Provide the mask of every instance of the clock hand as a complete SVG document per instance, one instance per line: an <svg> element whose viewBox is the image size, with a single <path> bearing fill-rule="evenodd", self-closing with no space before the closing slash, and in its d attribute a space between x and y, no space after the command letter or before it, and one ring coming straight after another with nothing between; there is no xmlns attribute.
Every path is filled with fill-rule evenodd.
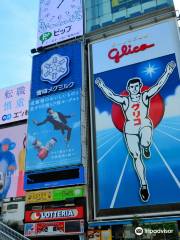
<svg viewBox="0 0 180 240"><path fill-rule="evenodd" d="M64 1L65 0L61 0L61 1L57 8L59 8Z"/></svg>

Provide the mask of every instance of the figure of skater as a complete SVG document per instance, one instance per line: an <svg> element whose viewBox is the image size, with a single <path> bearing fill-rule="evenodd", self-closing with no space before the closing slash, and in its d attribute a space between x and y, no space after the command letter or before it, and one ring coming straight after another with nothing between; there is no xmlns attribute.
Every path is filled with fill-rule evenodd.
<svg viewBox="0 0 180 240"><path fill-rule="evenodd" d="M140 78L136 77L128 80L126 87L129 94L128 96L121 96L116 94L110 89L105 85L101 78L97 78L95 81L96 84L101 90L106 97L117 104L121 105L125 116L125 122L123 131L127 147L130 154L133 160L134 167L140 183L140 188L139 192L141 200L145 202L149 200L150 195L148 187L148 183L146 177L146 170L143 161L142 156L142 152L145 158L150 158L151 154L150 149L152 139L153 125L151 120L149 117L149 110L151 98L156 95L160 91L167 81L176 66L175 62L171 60L167 65L165 70L163 74L160 78L155 85L154 85L149 89L143 92L141 90L143 84Z"/></svg>

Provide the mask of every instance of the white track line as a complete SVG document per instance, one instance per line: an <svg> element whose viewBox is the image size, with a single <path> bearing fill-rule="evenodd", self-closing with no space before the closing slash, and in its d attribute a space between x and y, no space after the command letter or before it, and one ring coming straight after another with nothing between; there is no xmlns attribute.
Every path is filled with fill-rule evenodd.
<svg viewBox="0 0 180 240"><path fill-rule="evenodd" d="M156 144L153 142L153 144L161 159L165 165L172 177L179 188L180 188L180 183L178 179L175 175L174 173L170 167L161 153L158 148Z"/></svg>
<svg viewBox="0 0 180 240"><path fill-rule="evenodd" d="M97 142L99 142L103 141L103 140L108 138L112 136L116 133L118 132L113 133L111 132L109 133L107 133L102 136L97 136Z"/></svg>
<svg viewBox="0 0 180 240"><path fill-rule="evenodd" d="M179 142L180 142L180 139L177 138L172 135L158 129L155 130L162 133L163 133L163 134L168 136L173 139Z"/></svg>
<svg viewBox="0 0 180 240"><path fill-rule="evenodd" d="M104 156L102 156L98 159L98 163L100 163L109 152L119 143L121 139L119 139L110 147L112 148L108 148L110 149L102 155Z"/></svg>
<svg viewBox="0 0 180 240"><path fill-rule="evenodd" d="M171 126L172 125L176 125L180 126L180 122L173 122L169 121L171 122L164 122L161 124L167 124Z"/></svg>
<svg viewBox="0 0 180 240"><path fill-rule="evenodd" d="M117 195L119 191L119 190L122 180L124 174L125 168L127 164L129 154L127 154L124 165L123 164L123 168L120 175L116 188L111 202L110 207L111 208L113 208L117 197Z"/></svg>
<svg viewBox="0 0 180 240"><path fill-rule="evenodd" d="M97 150L98 149L102 147L113 139L118 136L121 138L123 136L119 136L119 134L116 134L116 135L110 138L102 144L98 146Z"/></svg>
<svg viewBox="0 0 180 240"><path fill-rule="evenodd" d="M163 127L168 128L174 130L180 131L180 128L169 127L168 125L164 124L159 126L159 127Z"/></svg>

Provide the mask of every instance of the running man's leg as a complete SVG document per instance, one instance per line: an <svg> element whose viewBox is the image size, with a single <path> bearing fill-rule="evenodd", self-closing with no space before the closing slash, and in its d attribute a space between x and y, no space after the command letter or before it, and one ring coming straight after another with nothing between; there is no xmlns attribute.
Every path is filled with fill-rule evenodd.
<svg viewBox="0 0 180 240"><path fill-rule="evenodd" d="M140 140L141 138L140 142L142 147L143 147L143 151L144 157L149 158L150 158L150 149L149 149L151 144L152 138L152 128L148 126L147 127L143 127L140 132Z"/></svg>
<svg viewBox="0 0 180 240"><path fill-rule="evenodd" d="M137 135L131 134L125 134L126 143L130 154L133 159L134 166L140 182L140 185L144 185L148 183L147 182L145 175L145 168L143 163L141 159L141 151L140 147L139 138Z"/></svg>
<svg viewBox="0 0 180 240"><path fill-rule="evenodd" d="M146 178L146 170L144 165L142 161L141 154L140 144L140 140L138 135L130 134L125 134L125 138L128 149L130 154L133 159L134 167L138 177L140 184L140 194L141 198L143 201L147 201L149 197L148 186Z"/></svg>

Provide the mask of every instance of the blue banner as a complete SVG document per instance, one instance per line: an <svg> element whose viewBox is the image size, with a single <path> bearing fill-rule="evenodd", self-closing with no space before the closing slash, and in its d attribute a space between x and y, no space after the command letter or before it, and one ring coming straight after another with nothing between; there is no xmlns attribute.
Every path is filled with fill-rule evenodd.
<svg viewBox="0 0 180 240"><path fill-rule="evenodd" d="M150 206L154 205L178 203L180 198L179 188L180 184L179 144L180 140L180 117L178 104L180 97L180 86L179 77L175 54L171 54L165 56L119 68L94 74L95 81L94 86L95 101L96 151L97 158L95 162L96 170L96 179L98 210L107 209L121 209L131 207Z"/></svg>
<svg viewBox="0 0 180 240"><path fill-rule="evenodd" d="M34 99L30 101L29 117L28 122L28 139L26 161L26 171L31 171L43 169L49 169L57 167L65 166L76 165L81 163L81 142L80 119L80 89L77 89L69 91L44 97Z"/></svg>
<svg viewBox="0 0 180 240"><path fill-rule="evenodd" d="M46 189L51 188L68 186L75 185L85 184L84 170L84 166L70 166L72 167L55 168L57 169L50 170L36 171L35 173L29 172L25 173L24 182L24 189L30 191L28 190Z"/></svg>
<svg viewBox="0 0 180 240"><path fill-rule="evenodd" d="M81 88L82 78L82 69L81 48L81 43L75 43L58 48L57 48L47 52L42 53L33 57L32 74L31 98L41 97L50 94L52 94L75 88Z"/></svg>

